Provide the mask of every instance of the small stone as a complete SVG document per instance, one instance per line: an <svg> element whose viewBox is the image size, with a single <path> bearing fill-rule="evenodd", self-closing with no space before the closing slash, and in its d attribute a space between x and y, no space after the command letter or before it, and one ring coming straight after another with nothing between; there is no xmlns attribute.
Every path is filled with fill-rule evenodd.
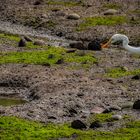
<svg viewBox="0 0 140 140"><path fill-rule="evenodd" d="M72 107L70 110L69 108L69 113L72 115L79 113L74 109Z"/></svg>
<svg viewBox="0 0 140 140"><path fill-rule="evenodd" d="M116 106L112 106L108 108L113 111L115 110L119 110L120 112L121 108L122 107Z"/></svg>
<svg viewBox="0 0 140 140"><path fill-rule="evenodd" d="M55 12L61 11L60 10L60 8L55 8L50 11Z"/></svg>
<svg viewBox="0 0 140 140"><path fill-rule="evenodd" d="M85 124L80 120L75 120L71 123L71 127L75 129L86 129L87 128Z"/></svg>
<svg viewBox="0 0 140 140"><path fill-rule="evenodd" d="M47 44L42 40L36 40L35 42L34 40L34 45L43 46Z"/></svg>
<svg viewBox="0 0 140 140"><path fill-rule="evenodd" d="M133 105L133 109L140 109L140 100L136 100L138 101L135 101Z"/></svg>
<svg viewBox="0 0 140 140"><path fill-rule="evenodd" d="M48 119L54 119L52 120L57 119L56 117L52 116L48 116Z"/></svg>
<svg viewBox="0 0 140 140"><path fill-rule="evenodd" d="M123 104L121 108L123 109L128 108L132 108L133 107L133 103L132 102L128 102L124 104Z"/></svg>
<svg viewBox="0 0 140 140"><path fill-rule="evenodd" d="M120 115L113 115L112 118L114 120L118 120L122 119L122 116Z"/></svg>
<svg viewBox="0 0 140 140"><path fill-rule="evenodd" d="M103 126L102 125L98 120L93 122L92 122L90 126L90 128L95 129Z"/></svg>
<svg viewBox="0 0 140 140"><path fill-rule="evenodd" d="M94 108L90 111L92 115L93 114L95 113L96 114L100 114L104 112L105 110L105 109L100 107L96 107Z"/></svg>
<svg viewBox="0 0 140 140"><path fill-rule="evenodd" d="M80 49L81 50L85 50L86 48L82 42L72 42L74 43L71 43L68 45L72 48Z"/></svg>
<svg viewBox="0 0 140 140"><path fill-rule="evenodd" d="M90 111L88 110L82 110L81 112L87 115L87 116L90 115Z"/></svg>
<svg viewBox="0 0 140 140"><path fill-rule="evenodd" d="M77 50L75 49L68 49L67 48L66 53L73 53Z"/></svg>
<svg viewBox="0 0 140 140"><path fill-rule="evenodd" d="M58 64L63 64L64 63L64 59L62 57L61 59L57 59L59 60L55 63Z"/></svg>
<svg viewBox="0 0 140 140"><path fill-rule="evenodd" d="M41 17L42 18L46 19L48 17L47 14L42 14Z"/></svg>
<svg viewBox="0 0 140 140"><path fill-rule="evenodd" d="M78 14L74 13L73 14L69 14L67 17L67 19L71 19L76 20L80 19L80 16Z"/></svg>
<svg viewBox="0 0 140 140"><path fill-rule="evenodd" d="M33 40L29 37L28 36L24 36L24 39L29 42L33 42Z"/></svg>
<svg viewBox="0 0 140 140"><path fill-rule="evenodd" d="M34 5L38 5L42 4L43 0L38 0L34 2Z"/></svg>
<svg viewBox="0 0 140 140"><path fill-rule="evenodd" d="M79 97L83 97L84 95L84 93L78 93L77 96Z"/></svg>
<svg viewBox="0 0 140 140"><path fill-rule="evenodd" d="M103 15L114 15L118 13L118 11L114 9L109 9L103 13L105 14Z"/></svg>
<svg viewBox="0 0 140 140"><path fill-rule="evenodd" d="M19 42L18 45L18 47L25 47L26 45L26 40L22 37Z"/></svg>

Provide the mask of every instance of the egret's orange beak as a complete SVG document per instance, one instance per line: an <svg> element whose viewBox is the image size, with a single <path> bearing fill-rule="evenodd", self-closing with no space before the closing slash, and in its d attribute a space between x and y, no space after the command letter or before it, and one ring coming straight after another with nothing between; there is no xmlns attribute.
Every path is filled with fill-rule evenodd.
<svg viewBox="0 0 140 140"><path fill-rule="evenodd" d="M110 40L106 43L101 45L101 48L109 48L109 44L111 43L111 39L108 39Z"/></svg>

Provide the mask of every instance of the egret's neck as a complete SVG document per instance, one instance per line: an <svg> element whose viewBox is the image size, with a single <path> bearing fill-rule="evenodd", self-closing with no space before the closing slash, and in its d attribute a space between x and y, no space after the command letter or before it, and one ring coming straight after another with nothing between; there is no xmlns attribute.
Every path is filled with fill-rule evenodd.
<svg viewBox="0 0 140 140"><path fill-rule="evenodd" d="M124 36L123 35L122 41L123 39L123 46L124 48L129 46L128 43L129 45L129 41L128 37Z"/></svg>
<svg viewBox="0 0 140 140"><path fill-rule="evenodd" d="M129 41L128 38L124 38L123 41L123 47L128 51L132 53L140 54L140 47L133 47L129 45Z"/></svg>

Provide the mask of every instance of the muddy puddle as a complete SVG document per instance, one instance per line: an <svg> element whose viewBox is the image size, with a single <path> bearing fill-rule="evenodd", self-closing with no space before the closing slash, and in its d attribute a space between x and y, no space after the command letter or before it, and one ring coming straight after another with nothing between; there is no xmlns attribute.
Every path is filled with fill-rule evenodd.
<svg viewBox="0 0 140 140"><path fill-rule="evenodd" d="M17 98L13 99L15 98L10 98L0 97L0 106L7 106L18 105L27 103L27 101L20 99Z"/></svg>

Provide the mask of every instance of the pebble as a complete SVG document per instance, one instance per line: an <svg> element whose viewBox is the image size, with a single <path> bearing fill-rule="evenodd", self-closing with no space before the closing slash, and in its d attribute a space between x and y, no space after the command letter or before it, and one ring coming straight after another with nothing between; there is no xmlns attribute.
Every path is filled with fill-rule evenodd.
<svg viewBox="0 0 140 140"><path fill-rule="evenodd" d="M105 109L100 107L96 107L94 108L90 111L92 115L93 114L95 113L96 114L100 114L104 112L105 110Z"/></svg>
<svg viewBox="0 0 140 140"><path fill-rule="evenodd" d="M118 11L114 9L109 9L105 11L104 14L105 15L114 15L118 13Z"/></svg>
<svg viewBox="0 0 140 140"><path fill-rule="evenodd" d="M75 49L68 49L67 48L66 53L73 53L77 50Z"/></svg>
<svg viewBox="0 0 140 140"><path fill-rule="evenodd" d="M95 121L91 123L90 128L94 129L97 128L102 127L102 125L99 121Z"/></svg>
<svg viewBox="0 0 140 140"><path fill-rule="evenodd" d="M121 108L123 109L128 108L132 108L133 106L133 102L128 102L124 104L123 104Z"/></svg>
<svg viewBox="0 0 140 140"><path fill-rule="evenodd" d="M67 17L67 19L77 20L81 18L80 17L78 14L74 13L73 14L69 14Z"/></svg>
<svg viewBox="0 0 140 140"><path fill-rule="evenodd" d="M114 120L118 120L122 119L122 116L120 115L113 115L112 118Z"/></svg>

